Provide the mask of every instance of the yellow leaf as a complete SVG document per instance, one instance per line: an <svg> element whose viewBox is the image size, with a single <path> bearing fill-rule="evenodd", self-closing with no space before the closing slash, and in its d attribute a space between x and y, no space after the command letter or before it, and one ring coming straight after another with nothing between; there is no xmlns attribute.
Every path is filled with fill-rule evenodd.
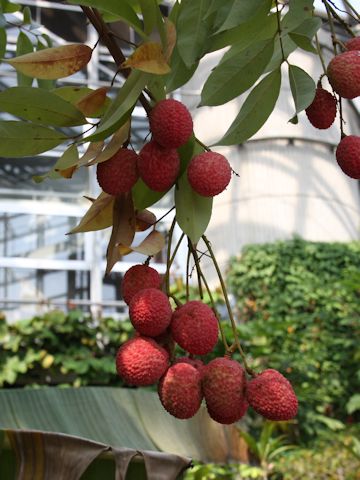
<svg viewBox="0 0 360 480"><path fill-rule="evenodd" d="M87 164L98 155L102 150L104 145L104 141L101 141L97 142L89 143L89 145L82 157L80 157L77 166L82 166Z"/></svg>
<svg viewBox="0 0 360 480"><path fill-rule="evenodd" d="M133 251L149 256L153 256L159 252L164 248L165 242L165 238L159 231L153 230L141 243L141 244L136 247L131 247Z"/></svg>
<svg viewBox="0 0 360 480"><path fill-rule="evenodd" d="M167 63L162 50L160 43L152 42L141 44L134 52L122 65L123 68L134 68L148 73L157 74L161 75L169 73L171 69Z"/></svg>
<svg viewBox="0 0 360 480"><path fill-rule="evenodd" d="M168 63L170 59L174 48L176 43L176 38L177 38L175 25L166 17L165 17L166 41L167 42L166 47L164 54L164 58Z"/></svg>
<svg viewBox="0 0 360 480"><path fill-rule="evenodd" d="M102 192L99 196L91 205L89 209L84 216L78 225L68 233L72 234L82 232L95 231L103 229L112 226L113 216L113 211L114 197L104 192Z"/></svg>
<svg viewBox="0 0 360 480"><path fill-rule="evenodd" d="M71 166L73 167L65 168L67 169L56 170L62 177L67 179L72 178L72 177L74 173L77 169L79 167L75 166Z"/></svg>
<svg viewBox="0 0 360 480"><path fill-rule="evenodd" d="M136 213L136 231L139 232L144 231L151 227L156 221L156 217L153 213L148 210L143 210Z"/></svg>
<svg viewBox="0 0 360 480"><path fill-rule="evenodd" d="M133 252L132 248L121 244L119 245L118 246L118 251L120 256L125 256Z"/></svg>
<svg viewBox="0 0 360 480"><path fill-rule="evenodd" d="M52 80L69 76L84 68L90 60L92 55L92 49L86 45L82 44L71 44L58 47L49 48L26 54L7 60L17 71L28 76L40 79L47 79Z"/></svg>
<svg viewBox="0 0 360 480"><path fill-rule="evenodd" d="M104 104L106 100L107 96L106 95L109 90L109 87L102 87L90 93L77 102L75 105L86 117L90 117L100 110L100 109Z"/></svg>
<svg viewBox="0 0 360 480"><path fill-rule="evenodd" d="M113 136L109 143L106 146L103 151L100 152L92 161L88 163L88 166L94 165L105 161L111 158L122 146L127 139L128 139L130 126L130 121L127 121Z"/></svg>

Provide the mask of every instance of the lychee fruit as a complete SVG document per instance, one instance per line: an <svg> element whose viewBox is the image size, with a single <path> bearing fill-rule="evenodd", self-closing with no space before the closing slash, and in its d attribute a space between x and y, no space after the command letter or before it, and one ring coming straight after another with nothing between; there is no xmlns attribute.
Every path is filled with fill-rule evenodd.
<svg viewBox="0 0 360 480"><path fill-rule="evenodd" d="M317 87L314 99L310 106L306 108L305 112L311 124L315 127L319 129L326 129L330 127L333 123L335 119L336 115L337 107L337 102L335 97L331 93L320 87Z"/></svg>
<svg viewBox="0 0 360 480"><path fill-rule="evenodd" d="M198 370L188 363L176 363L169 368L161 379L158 386L158 391L160 400L165 409L173 416L180 419L186 419L190 418L196 414L200 407L202 399L201 376Z"/></svg>
<svg viewBox="0 0 360 480"><path fill-rule="evenodd" d="M218 339L218 324L215 315L210 307L200 301L190 301L176 309L172 316L172 320L170 325L173 338L182 348L191 354L198 355L204 355L210 352L216 344Z"/></svg>
<svg viewBox="0 0 360 480"><path fill-rule="evenodd" d="M246 392L247 400L251 407L258 413L269 420L280 421L290 420L296 416L298 407L298 401L290 382L279 372L269 368L248 382Z"/></svg>
<svg viewBox="0 0 360 480"><path fill-rule="evenodd" d="M170 327L169 327L162 333L153 338L160 345L169 353L169 357L172 358L175 347L175 342L172 337L170 329Z"/></svg>
<svg viewBox="0 0 360 480"><path fill-rule="evenodd" d="M163 147L155 141L153 140L145 144L139 154L138 163L138 169L140 177L149 188L155 191L162 192L168 190L175 182L179 173L180 167L180 161L178 153L176 149Z"/></svg>
<svg viewBox="0 0 360 480"><path fill-rule="evenodd" d="M192 134L193 128L193 123L191 115L186 106L182 103L173 99L165 99L157 103L151 112L149 118L150 127L154 140L164 147L169 148L177 148L186 143Z"/></svg>
<svg viewBox="0 0 360 480"><path fill-rule="evenodd" d="M122 280L121 287L122 296L124 301L129 305L132 298L136 293L143 289L148 288L154 288L159 289L161 285L161 278L158 272L150 266L142 264L134 266L127 270Z"/></svg>
<svg viewBox="0 0 360 480"><path fill-rule="evenodd" d="M221 193L228 185L231 179L231 168L227 159L221 154L214 152L204 152L194 157L188 165L187 174L189 182L194 191L203 196L208 197L212 197Z"/></svg>
<svg viewBox="0 0 360 480"><path fill-rule="evenodd" d="M221 358L217 358L208 363L204 369L202 383L203 391L209 415L216 421L223 424L230 424L239 420L245 413L247 409L247 404L245 395L246 381L245 371L239 363L226 357Z"/></svg>
<svg viewBox="0 0 360 480"><path fill-rule="evenodd" d="M360 50L360 37L356 37L352 38L345 43L347 50Z"/></svg>
<svg viewBox="0 0 360 480"><path fill-rule="evenodd" d="M97 179L100 186L104 192L114 196L129 192L138 180L139 176L137 168L137 163L138 155L131 150L121 148L117 153L108 160L100 163L97 166Z"/></svg>
<svg viewBox="0 0 360 480"><path fill-rule="evenodd" d="M327 69L327 73L329 81L334 90L343 98L352 99L358 97L360 94L360 50L350 50L335 56L330 62Z"/></svg>
<svg viewBox="0 0 360 480"><path fill-rule="evenodd" d="M360 179L360 136L348 135L341 140L337 148L336 153L336 158L339 165L343 172L350 177L354 179Z"/></svg>
<svg viewBox="0 0 360 480"><path fill-rule="evenodd" d="M171 321L172 311L168 297L161 290L154 288L149 288L145 289L142 289L133 296L129 305L129 314L131 322L136 330L141 334L146 336L155 337L165 332Z"/></svg>
<svg viewBox="0 0 360 480"><path fill-rule="evenodd" d="M201 376L203 375L204 367L205 369L205 364L199 359L187 357L179 357L174 359L174 364L181 363L186 363L190 365L191 365L198 370Z"/></svg>
<svg viewBox="0 0 360 480"><path fill-rule="evenodd" d="M153 339L140 336L136 336L123 344L118 350L116 358L116 367L118 375L123 379L126 384L137 386L147 386L156 383L167 370L169 363L169 356L165 349L158 345Z"/></svg>

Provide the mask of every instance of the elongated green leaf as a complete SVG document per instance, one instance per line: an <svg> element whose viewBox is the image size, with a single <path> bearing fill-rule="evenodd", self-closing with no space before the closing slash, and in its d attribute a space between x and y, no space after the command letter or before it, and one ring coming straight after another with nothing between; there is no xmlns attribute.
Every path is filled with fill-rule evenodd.
<svg viewBox="0 0 360 480"><path fill-rule="evenodd" d="M258 458L259 458L259 454L260 454L257 443L255 438L247 432L243 430L239 429L238 428L238 432L245 441L249 448L252 453Z"/></svg>
<svg viewBox="0 0 360 480"><path fill-rule="evenodd" d="M230 145L241 144L247 140L259 130L269 117L275 106L279 94L281 82L281 70L279 69L270 74L262 80L249 94L236 118L220 141L215 144L220 145Z"/></svg>
<svg viewBox="0 0 360 480"><path fill-rule="evenodd" d="M87 138L88 141L97 141L106 138L125 123L136 103L140 94L150 78L151 78L150 74L147 74L138 70L133 70L123 86L119 91L117 96L106 111L96 132Z"/></svg>
<svg viewBox="0 0 360 480"><path fill-rule="evenodd" d="M16 56L19 56L33 52L33 45L30 39L25 33L21 31L18 36L16 50ZM19 72L17 72L17 82L18 86L31 86L33 82L33 78L30 77Z"/></svg>
<svg viewBox="0 0 360 480"><path fill-rule="evenodd" d="M41 153L51 149L58 145L67 139L63 134L49 128L42 126L19 121L0 121L0 156L17 158L18 157L24 157Z"/></svg>
<svg viewBox="0 0 360 480"><path fill-rule="evenodd" d="M221 27L228 17L229 12L233 6L233 4L238 0L211 0L211 3L206 13L205 18L212 16L214 16L213 25L213 31L219 31L220 27Z"/></svg>
<svg viewBox="0 0 360 480"><path fill-rule="evenodd" d="M298 67L293 65L289 65L288 71L290 83L291 91L293 96L295 107L295 114L300 112L309 106L312 102L315 96L316 85L314 81L305 71Z"/></svg>
<svg viewBox="0 0 360 480"><path fill-rule="evenodd" d="M305 50L316 54L317 52L311 41L314 36L321 26L322 22L320 18L313 17L305 20L302 24L293 31L289 32L289 36L294 43L301 48Z"/></svg>
<svg viewBox="0 0 360 480"><path fill-rule="evenodd" d="M283 62L283 54L285 59L286 60L291 53L296 50L297 46L295 42L293 42L289 35L284 35L282 38L282 48L280 42L279 37L275 37L275 42L273 55L269 63L265 68L264 73L270 72L280 67Z"/></svg>
<svg viewBox="0 0 360 480"><path fill-rule="evenodd" d="M205 18L208 6L208 2L204 0L195 1L191 0L183 0L181 3L177 21L177 32L178 36L177 45L179 53L187 68L191 68L201 57L204 53L204 48L211 29L211 20Z"/></svg>
<svg viewBox="0 0 360 480"><path fill-rule="evenodd" d="M167 192L156 192L147 187L143 181L140 178L133 188L132 191L134 205L136 210L143 210L152 205L161 199Z"/></svg>
<svg viewBox="0 0 360 480"><path fill-rule="evenodd" d="M123 20L135 30L140 36L144 37L146 35L143 31L141 22L133 9L126 1L112 0L70 0L67 2L71 4L82 5L97 8L101 11L110 13Z"/></svg>
<svg viewBox="0 0 360 480"><path fill-rule="evenodd" d="M2 12L5 13L13 13L18 11L21 9L21 5L14 3L12 3L7 0L2 0L1 2Z"/></svg>
<svg viewBox="0 0 360 480"><path fill-rule="evenodd" d="M164 21L157 0L139 0L141 8L143 18L144 26L144 30L146 35L150 35L153 31L157 29L159 33L163 49L165 50L166 46L166 38Z"/></svg>
<svg viewBox="0 0 360 480"><path fill-rule="evenodd" d="M314 0L290 0L289 5L289 11L284 17L281 22L281 31L285 34L293 30L299 26L306 19L313 16L312 15Z"/></svg>
<svg viewBox="0 0 360 480"><path fill-rule="evenodd" d="M352 414L356 411L360 410L360 394L354 394L354 396L353 394L348 402L347 401L346 408L347 412L351 415Z"/></svg>
<svg viewBox="0 0 360 480"><path fill-rule="evenodd" d="M0 28L0 59L4 57L6 50L7 40L7 36L6 29L4 28Z"/></svg>
<svg viewBox="0 0 360 480"><path fill-rule="evenodd" d="M27 120L46 125L63 126L72 126L85 124L86 120L82 113L72 105L53 93L43 89L28 87L14 87L0 92L0 111L7 112Z"/></svg>
<svg viewBox="0 0 360 480"><path fill-rule="evenodd" d="M230 10L226 19L219 29L219 32L224 31L239 25L247 21L260 12L268 13L270 9L272 2L271 0L235 0Z"/></svg>
<svg viewBox="0 0 360 480"><path fill-rule="evenodd" d="M177 46L175 46L171 58L170 64L171 72L165 77L166 87L166 91L169 93L184 85L191 78L195 72L198 66L199 62L195 62L192 66L188 68L185 64L180 55Z"/></svg>
<svg viewBox="0 0 360 480"><path fill-rule="evenodd" d="M226 53L220 63L210 75L207 80L203 88L201 95L201 105L207 105L211 106L223 104L240 95L253 85L262 73L272 56L274 45L273 39L261 41L238 53L234 54L230 51Z"/></svg>
<svg viewBox="0 0 360 480"><path fill-rule="evenodd" d="M205 231L210 221L213 201L212 197L206 197L198 195L191 187L188 181L186 171L180 178L175 193L176 218L180 227L185 234L188 235L193 243L197 243Z"/></svg>

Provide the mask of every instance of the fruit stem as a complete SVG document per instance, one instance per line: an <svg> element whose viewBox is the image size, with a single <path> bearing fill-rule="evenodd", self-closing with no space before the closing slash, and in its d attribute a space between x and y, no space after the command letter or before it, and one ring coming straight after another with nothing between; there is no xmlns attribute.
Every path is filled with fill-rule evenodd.
<svg viewBox="0 0 360 480"><path fill-rule="evenodd" d="M321 86L321 81L322 77L327 75L327 70L324 58L322 53L320 44L318 36L318 34L315 35L316 42L316 46L317 52L321 62L324 73L324 74L320 76L319 83L320 81L320 88Z"/></svg>
<svg viewBox="0 0 360 480"><path fill-rule="evenodd" d="M334 8L332 7L331 3L326 0L323 0L323 3L326 1L327 7L325 8L330 11L332 15L343 27L352 37L356 37L356 35L350 28L346 23L338 14ZM340 42L339 42L340 44L342 43Z"/></svg>
<svg viewBox="0 0 360 480"><path fill-rule="evenodd" d="M188 248L191 252L194 260L195 266L197 273L198 285L199 295L202 300L203 298L203 292L201 280L201 271L199 259L196 249L193 245L189 237L188 238Z"/></svg>
<svg viewBox="0 0 360 480"><path fill-rule="evenodd" d="M348 11L347 13L353 18L358 21L360 21L360 16L356 9L353 7L349 0L343 0L343 4L344 2L345 6L347 6L349 10L353 12L354 15L353 15Z"/></svg>
<svg viewBox="0 0 360 480"><path fill-rule="evenodd" d="M211 151L211 149L197 138L196 136L195 139L196 143L198 143L203 149L207 151Z"/></svg>
<svg viewBox="0 0 360 480"><path fill-rule="evenodd" d="M276 8L276 12L278 29L278 33L280 45L282 56L282 61L284 62L286 61L281 34L282 34L280 20L280 12L279 7L278 0L275 0Z"/></svg>
<svg viewBox="0 0 360 480"><path fill-rule="evenodd" d="M170 261L171 255L171 245L172 241L173 233L176 223L176 217L174 217L168 233L168 239L167 237L168 242L167 249L167 263L165 277L165 286L166 292L169 296L170 288L170 269L171 265Z"/></svg>
<svg viewBox="0 0 360 480"><path fill-rule="evenodd" d="M190 301L189 300L189 286L190 264L191 252L189 248L188 249L187 255L186 272L186 302Z"/></svg>

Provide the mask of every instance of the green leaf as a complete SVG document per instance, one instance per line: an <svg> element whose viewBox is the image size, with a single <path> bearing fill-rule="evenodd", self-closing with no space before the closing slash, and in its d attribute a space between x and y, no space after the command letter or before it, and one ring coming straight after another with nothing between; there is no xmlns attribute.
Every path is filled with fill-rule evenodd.
<svg viewBox="0 0 360 480"><path fill-rule="evenodd" d="M4 28L0 28L0 59L4 57L6 52L7 40L7 36L6 29ZM0 61L1 63L1 59Z"/></svg>
<svg viewBox="0 0 360 480"><path fill-rule="evenodd" d="M208 6L208 2L204 0L195 1L191 0L183 0L181 3L177 21L177 45L179 53L187 68L191 68L201 57L205 51L205 45L211 29L211 21L205 18Z"/></svg>
<svg viewBox="0 0 360 480"><path fill-rule="evenodd" d="M206 105L211 106L223 104L240 95L253 85L260 76L264 69L271 59L274 47L273 39L261 41L252 45L248 48L239 52L233 53L231 48L223 57L219 64L209 76L203 88L201 95L201 105Z"/></svg>
<svg viewBox="0 0 360 480"><path fill-rule="evenodd" d="M2 12L5 13L14 13L20 10L21 9L21 5L9 2L8 0L2 0L1 2Z"/></svg>
<svg viewBox="0 0 360 480"><path fill-rule="evenodd" d="M298 67L290 64L288 70L291 90L293 97L295 105L295 112L296 114L300 112L309 106L312 102L315 96L316 85L314 81L305 71Z"/></svg>
<svg viewBox="0 0 360 480"><path fill-rule="evenodd" d="M29 7L27 6L25 6L22 12L23 16L23 24L31 24L32 22L31 11Z"/></svg>
<svg viewBox="0 0 360 480"><path fill-rule="evenodd" d="M133 200L135 208L137 211L143 210L159 201L167 192L156 192L152 190L140 179L139 179L133 188L132 191Z"/></svg>
<svg viewBox="0 0 360 480"><path fill-rule="evenodd" d="M72 105L53 93L43 89L28 87L13 87L0 92L0 110L33 122L42 124L62 127L67 126L73 126L85 124L86 120L82 113Z"/></svg>
<svg viewBox="0 0 360 480"><path fill-rule="evenodd" d="M129 25L142 37L146 37L146 36L142 28L142 24L132 7L125 1L113 0L70 0L67 2L71 4L82 5L96 8L101 11L110 13L125 21Z"/></svg>
<svg viewBox="0 0 360 480"><path fill-rule="evenodd" d="M321 26L322 22L320 18L315 17L307 19L301 25L291 32L289 32L289 36L294 43L301 48L306 51L317 54L317 51L311 41L314 36Z"/></svg>
<svg viewBox="0 0 360 480"><path fill-rule="evenodd" d="M153 31L157 29L160 36L163 49L165 49L166 45L166 36L165 32L164 21L157 0L139 0L140 5L143 18L144 26L144 30L146 35L150 35Z"/></svg>
<svg viewBox="0 0 360 480"><path fill-rule="evenodd" d="M17 57L25 54L33 52L33 45L31 41L27 35L21 31L18 36L16 50L16 55ZM17 82L18 86L31 86L33 82L33 78L30 77L21 73L17 72Z"/></svg>
<svg viewBox="0 0 360 480"><path fill-rule="evenodd" d="M191 187L187 178L187 171L178 179L178 184L175 190L175 195L176 217L178 223L183 232L188 236L194 244L197 243L205 231L209 223L211 217L213 200L212 197L206 197L198 195Z"/></svg>
<svg viewBox="0 0 360 480"><path fill-rule="evenodd" d="M268 13L270 9L272 1L270 0L235 0L231 8L225 21L217 32L228 30L245 22L249 20L260 12Z"/></svg>
<svg viewBox="0 0 360 480"><path fill-rule="evenodd" d="M87 137L87 141L96 141L101 140L107 137L122 126L126 121L135 105L143 89L151 77L151 75L137 70L133 70L128 78L117 94L117 96L106 111L95 133Z"/></svg>
<svg viewBox="0 0 360 480"><path fill-rule="evenodd" d="M165 76L166 87L166 91L169 93L179 88L185 84L192 77L196 70L198 66L199 62L195 62L192 66L188 68L185 64L180 55L177 46L175 46L171 58L170 64L171 72Z"/></svg>
<svg viewBox="0 0 360 480"><path fill-rule="evenodd" d="M283 34L285 34L293 30L299 26L306 19L312 16L314 0L290 0L288 13L284 17L281 22L281 30Z"/></svg>
<svg viewBox="0 0 360 480"><path fill-rule="evenodd" d="M34 155L50 150L67 139L63 134L49 128L42 126L19 121L0 121L0 156L16 158Z"/></svg>
<svg viewBox="0 0 360 480"><path fill-rule="evenodd" d="M242 436L252 453L258 458L260 457L260 454L257 443L255 438L247 432L244 431L240 429L237 429L239 434Z"/></svg>
<svg viewBox="0 0 360 480"><path fill-rule="evenodd" d="M346 409L347 411L350 415L356 411L360 410L360 394L354 394L349 400L346 405Z"/></svg>
<svg viewBox="0 0 360 480"><path fill-rule="evenodd" d="M295 42L293 42L289 35L284 35L282 38L282 49L281 47L279 37L275 37L275 43L273 55L269 63L266 67L264 71L265 73L270 72L280 67L283 62L283 53L284 55L285 61L291 53L296 50L297 46Z"/></svg>
<svg viewBox="0 0 360 480"><path fill-rule="evenodd" d="M279 69L270 74L259 82L250 93L246 99L239 113L223 137L216 145L229 145L240 144L244 142L257 132L267 120L274 108L279 94L281 82L281 70Z"/></svg>

